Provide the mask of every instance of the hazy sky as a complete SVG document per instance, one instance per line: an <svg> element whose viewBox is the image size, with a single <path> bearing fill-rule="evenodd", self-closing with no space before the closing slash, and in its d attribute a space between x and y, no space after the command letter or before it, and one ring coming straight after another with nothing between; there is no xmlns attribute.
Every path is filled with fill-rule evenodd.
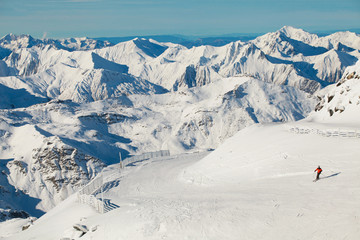
<svg viewBox="0 0 360 240"><path fill-rule="evenodd" d="M108 37L138 35L179 34L192 35L215 35L235 33L262 33L276 30L285 25L297 27L310 31L344 30L354 28L360 28L360 0L0 0L0 35L3 36L9 33L19 34L24 33L40 38L44 36L49 38L74 37L86 36L91 37Z"/></svg>

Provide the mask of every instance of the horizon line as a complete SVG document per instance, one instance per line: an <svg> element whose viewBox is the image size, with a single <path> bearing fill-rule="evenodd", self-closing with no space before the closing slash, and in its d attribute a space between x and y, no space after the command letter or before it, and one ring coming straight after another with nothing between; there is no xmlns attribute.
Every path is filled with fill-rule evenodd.
<svg viewBox="0 0 360 240"><path fill-rule="evenodd" d="M247 37L255 37L263 35L275 31L270 31L266 32L238 32L219 34L201 34L197 35L191 34L171 33L157 34L156 33L152 34L131 34L127 35L109 36L90 36L92 35L84 36L58 37L46 37L45 32L42 37L36 37L36 34L34 35L26 33L15 34L13 33L8 33L4 35L0 38L1 39L11 34L16 36L27 35L37 39L56 39L79 38L97 39L112 38L135 38L139 37L143 38L150 37L166 37L164 36L173 37L180 37L189 38L184 40L190 40L206 38L213 38L226 37L230 38ZM301 29L309 33L323 36L329 35L338 32L342 32L347 31L355 33L360 35L360 28L348 28L333 30L326 30L308 31L298 27L292 27L296 29ZM276 30L275 32L281 29Z"/></svg>

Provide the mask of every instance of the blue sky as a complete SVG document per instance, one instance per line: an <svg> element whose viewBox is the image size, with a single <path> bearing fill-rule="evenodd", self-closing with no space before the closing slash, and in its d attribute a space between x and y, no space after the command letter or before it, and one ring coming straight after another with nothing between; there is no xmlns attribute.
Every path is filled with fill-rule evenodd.
<svg viewBox="0 0 360 240"><path fill-rule="evenodd" d="M20 34L24 33L40 38L44 36L49 38L78 37L84 36L93 37L115 37L120 36L173 34L196 35L204 36L237 33L263 33L277 30L285 25L298 27L311 32L316 31L346 30L360 27L360 0L211 0L0 0L0 35L4 36L8 33Z"/></svg>

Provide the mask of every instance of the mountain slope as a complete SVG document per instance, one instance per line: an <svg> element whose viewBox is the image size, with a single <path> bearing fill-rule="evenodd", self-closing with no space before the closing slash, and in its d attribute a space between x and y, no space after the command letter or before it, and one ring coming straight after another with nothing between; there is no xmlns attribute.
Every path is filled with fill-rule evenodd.
<svg viewBox="0 0 360 240"><path fill-rule="evenodd" d="M170 92L165 94L151 95L134 94L100 101L76 104L70 101L54 101L25 108L0 112L0 118L3 123L0 127L2 135L0 159L7 162L3 167L8 171L6 176L8 189L12 186L25 192L30 197L39 201L31 208L47 211L78 189L80 185L88 182L107 164L113 164L119 160L119 152L125 157L136 154L163 149L167 149L174 153L212 149L216 147L239 130L255 123L293 121L304 117L313 109L314 101L307 94L294 88L267 83L251 78L228 78L202 87L196 87L178 92ZM5 199L12 199L11 194Z"/></svg>
<svg viewBox="0 0 360 240"><path fill-rule="evenodd" d="M324 89L318 93L318 97L319 101L316 107L316 113L312 114L312 118L319 120L317 121L330 122L344 121L347 122L356 122L360 116L360 60L355 65L347 68L342 78L336 85L332 85Z"/></svg>
<svg viewBox="0 0 360 240"><path fill-rule="evenodd" d="M178 239L191 238L214 239L237 239L241 236L247 239L288 239L292 238L307 239L357 239L360 235L358 227L360 214L358 206L359 190L359 177L358 173L360 152L358 147L359 139L354 138L325 137L315 134L296 134L290 131L288 124L256 125L239 132L210 154L188 154L148 160L130 165L120 173L115 165L105 170L106 182L103 195L113 206L119 206L101 216L88 206L77 203L75 195L68 199L34 223L29 229L8 239L26 239L30 237L40 239L57 239L61 238L84 239L108 239L125 238L148 239ZM313 171L320 164L323 170L320 181L313 183L314 176ZM84 234L74 229L77 223L90 230ZM327 126L324 124L304 123L308 127ZM296 123L300 128L303 123Z"/></svg>
<svg viewBox="0 0 360 240"><path fill-rule="evenodd" d="M340 79L346 67L353 65L360 57L359 49L355 42L360 41L359 35L347 33L339 33L324 37L320 37L292 27L284 27L278 31L264 35L245 43L240 41L231 43L221 47L206 46L194 47L190 49L177 44L165 43L159 43L153 40L142 39L138 38L112 46L102 45L102 47L89 47L90 51L73 51L65 48L55 47L51 41L36 40L28 36L17 36L11 35L4 37L1 46L12 49L12 53L3 59L7 66L0 67L0 74L7 76L14 76L29 77L30 81L34 77L38 79L47 75L46 71L60 64L64 64L77 69L102 69L125 73L126 72L134 76L176 92L181 89L205 85L223 78L241 75L252 76L266 82L272 82L277 84L293 86L307 92L312 93ZM60 79L67 74L68 68L64 68L62 72L56 71ZM71 97L82 92L65 95ZM57 85L55 92L62 92ZM90 44L85 46L96 46L95 42ZM86 80L80 80L87 84Z"/></svg>
<svg viewBox="0 0 360 240"><path fill-rule="evenodd" d="M359 49L360 47L360 39L359 34L353 33L348 31L346 32L337 32L327 36L318 39L312 44L319 46L323 46L329 49L334 48L338 48L340 43L345 46L354 49Z"/></svg>
<svg viewBox="0 0 360 240"><path fill-rule="evenodd" d="M17 79L0 78L0 83L13 88L15 87L14 82L19 82L32 92L49 98L70 99L76 102L93 101L135 93L139 94L160 93L166 92L166 90L147 81L132 76L128 74L128 67L107 60L92 52L69 52L62 50L55 50L50 48L45 51L37 48L30 49L21 49L19 54L20 58L16 57L18 53L13 52L7 60L11 66L17 69L24 69L18 73L23 77L14 77Z"/></svg>
<svg viewBox="0 0 360 240"><path fill-rule="evenodd" d="M9 88L1 84L0 85L0 94L1 96L0 109L18 108L27 107L37 104L46 102L49 99L37 97L27 92L26 90L22 89L15 89Z"/></svg>

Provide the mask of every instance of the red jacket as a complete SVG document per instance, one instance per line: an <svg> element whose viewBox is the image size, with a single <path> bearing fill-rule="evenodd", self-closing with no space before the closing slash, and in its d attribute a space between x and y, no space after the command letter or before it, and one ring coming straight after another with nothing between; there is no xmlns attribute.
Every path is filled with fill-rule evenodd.
<svg viewBox="0 0 360 240"><path fill-rule="evenodd" d="M321 173L322 171L322 169L320 168L318 168L313 172L317 171L315 172Z"/></svg>

